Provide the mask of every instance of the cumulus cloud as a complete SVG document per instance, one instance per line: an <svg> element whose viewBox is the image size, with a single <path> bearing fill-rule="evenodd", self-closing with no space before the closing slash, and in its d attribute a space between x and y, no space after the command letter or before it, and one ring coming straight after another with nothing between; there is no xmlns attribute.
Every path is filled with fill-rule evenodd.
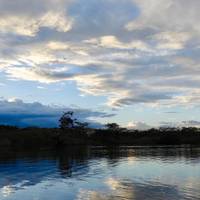
<svg viewBox="0 0 200 200"><path fill-rule="evenodd" d="M58 121L63 112L68 111L74 111L75 117L81 121L85 121L89 122L91 126L96 127L101 127L102 125L98 123L95 119L100 118L104 118L113 116L114 115L103 112L98 111L94 111L87 109L65 107L63 106L48 105L44 105L38 102L28 103L26 103L19 99L12 99L7 100L1 99L0 102L0 124L9 125L13 125L25 127L27 126L50 127L57 127L58 125Z"/></svg>
<svg viewBox="0 0 200 200"><path fill-rule="evenodd" d="M196 0L187 1L183 0L125 0L117 2L113 0L91 0L87 1L79 0L46 0L42 1L36 0L29 1L19 0L14 1L0 0L0 73L5 73L8 78L46 83L51 83L65 81L74 81L81 93L107 96L107 106L118 107L140 103L152 106L199 105L200 101L199 92L200 59L199 20L199 12L200 2Z"/></svg>
<svg viewBox="0 0 200 200"><path fill-rule="evenodd" d="M148 130L152 128L153 128L153 127L149 125L144 122L130 122L127 124L127 128L129 129L140 130Z"/></svg>

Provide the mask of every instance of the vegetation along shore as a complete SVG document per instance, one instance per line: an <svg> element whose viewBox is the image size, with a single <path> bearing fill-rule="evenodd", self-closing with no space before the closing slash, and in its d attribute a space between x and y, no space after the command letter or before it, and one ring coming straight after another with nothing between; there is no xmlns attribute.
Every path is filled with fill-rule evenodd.
<svg viewBox="0 0 200 200"><path fill-rule="evenodd" d="M87 123L80 122L76 119L73 118L73 112L67 112L62 115L59 121L59 128L43 128L33 127L19 128L19 127L0 125L0 148L58 148L71 145L107 145L105 146L114 145L181 145L200 145L200 129L193 127L171 128L160 128L156 129L154 128L147 130L143 131L137 130L133 130L122 128L116 123L110 123L105 125L105 128L99 129L89 128Z"/></svg>

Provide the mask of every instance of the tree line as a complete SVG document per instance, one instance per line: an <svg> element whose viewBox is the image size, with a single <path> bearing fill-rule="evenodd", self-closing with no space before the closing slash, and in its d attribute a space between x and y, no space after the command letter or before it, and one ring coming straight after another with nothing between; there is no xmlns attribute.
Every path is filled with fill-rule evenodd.
<svg viewBox="0 0 200 200"><path fill-rule="evenodd" d="M14 148L12 149L21 148L59 148L64 146L77 145L100 145L100 146L104 145L108 146L112 145L148 145L152 146L161 145L200 145L200 129L194 127L172 128L160 128L156 129L154 128L147 130L143 131L139 130L130 130L125 128L121 128L118 124L114 123L109 123L105 125L105 128L94 129L90 128L88 123L80 121L74 117L74 113L70 111L63 113L59 120L59 128L45 128L29 127L23 128L8 126L0 126L0 148Z"/></svg>

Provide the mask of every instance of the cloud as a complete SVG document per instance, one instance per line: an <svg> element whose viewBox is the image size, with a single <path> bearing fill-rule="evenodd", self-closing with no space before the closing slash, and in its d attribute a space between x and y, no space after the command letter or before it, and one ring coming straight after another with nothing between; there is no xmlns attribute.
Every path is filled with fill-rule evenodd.
<svg viewBox="0 0 200 200"><path fill-rule="evenodd" d="M117 2L113 0L90 0L86 2L82 0L46 0L42 1L36 0L29 2L22 0L10 1L0 0L0 73L5 73L8 79L24 80L52 84L56 82L74 81L82 94L107 96L107 105L113 107L121 107L134 104L144 104L148 106L173 106L180 105L194 106L200 104L199 91L200 60L199 19L199 12L200 2L196 0L167 0L125 0Z"/></svg>
<svg viewBox="0 0 200 200"><path fill-rule="evenodd" d="M200 121L192 120L188 120L186 121L175 122L169 121L164 121L160 122L158 126L152 126L144 122L137 121L135 122L129 122L126 127L129 129L140 130L148 130L152 128L167 127L175 128L190 127L195 127L200 128ZM177 113L171 112L169 113L171 114L175 114Z"/></svg>
<svg viewBox="0 0 200 200"><path fill-rule="evenodd" d="M48 105L44 105L38 102L28 103L26 103L19 99L15 99L5 100L2 99L0 102L0 124L20 126L24 127L28 126L51 127L57 127L58 125L58 121L63 112L68 111L74 111L75 117L81 121L85 121L89 122L91 126L99 127L102 125L96 122L95 119L100 118L105 118L113 116L112 114L104 113L106 112L97 111L93 111L88 109L74 108L60 106Z"/></svg>
<svg viewBox="0 0 200 200"><path fill-rule="evenodd" d="M149 125L144 122L129 122L127 126L128 129L141 130L149 130L149 129L153 128L153 127Z"/></svg>
<svg viewBox="0 0 200 200"><path fill-rule="evenodd" d="M139 40L134 40L129 43L124 43L119 40L116 36L111 35L107 35L99 38L94 38L84 41L88 44L92 44L100 47L107 48L112 48L120 50L138 49L143 50L141 49L148 50L148 45Z"/></svg>
<svg viewBox="0 0 200 200"><path fill-rule="evenodd" d="M176 128L180 127L178 128L185 127L195 127L199 128L200 126L200 121L190 120L186 121L176 122L160 122L160 126L163 127L178 127Z"/></svg>
<svg viewBox="0 0 200 200"><path fill-rule="evenodd" d="M35 36L40 29L44 27L54 28L58 31L62 31L65 32L70 30L72 23L71 19L67 17L67 12L66 14L65 6L71 2L69 0L61 1L63 0L49 1L46 0L42 1L36 0L29 2L22 0L18 0L10 2L4 0L0 0L0 8L1 12L0 19L0 32L7 33L13 33L26 36Z"/></svg>
<svg viewBox="0 0 200 200"><path fill-rule="evenodd" d="M199 23L198 19L199 15L198 8L200 4L198 0L191 0L190 2L186 0L151 0L147 2L148 1L142 0L133 0L134 3L139 7L141 14L136 21L133 21L128 24L128 28L131 29L140 28L141 29L145 27L148 28L148 27L153 29L160 30L166 29L176 31L199 31L199 27L195 25Z"/></svg>

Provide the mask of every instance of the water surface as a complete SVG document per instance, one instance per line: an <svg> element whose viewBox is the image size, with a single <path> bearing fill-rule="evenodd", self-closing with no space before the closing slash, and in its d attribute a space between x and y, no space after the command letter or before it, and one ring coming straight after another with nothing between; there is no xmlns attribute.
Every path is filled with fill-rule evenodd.
<svg viewBox="0 0 200 200"><path fill-rule="evenodd" d="M200 199L200 148L194 147L159 147L155 148L147 147L122 147L118 148L92 147L86 147L70 148L58 151L50 151L14 152L0 152L0 200L81 200L106 200L110 199L155 200L191 200Z"/></svg>

